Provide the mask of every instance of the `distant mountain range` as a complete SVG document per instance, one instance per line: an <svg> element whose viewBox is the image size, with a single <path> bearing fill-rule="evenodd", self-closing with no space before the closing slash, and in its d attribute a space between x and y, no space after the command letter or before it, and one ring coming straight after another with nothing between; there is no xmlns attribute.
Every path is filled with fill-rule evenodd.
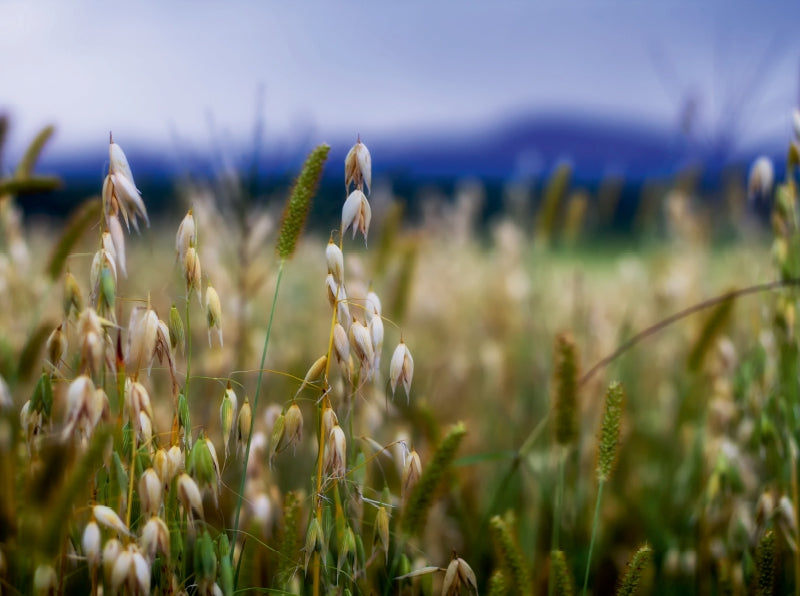
<svg viewBox="0 0 800 596"><path fill-rule="evenodd" d="M608 175L623 177L628 185L655 178L669 178L687 167L701 165L705 184L713 185L724 167L736 165L744 171L756 154L765 153L775 160L777 173L783 169L780 161L785 153L785 142L778 139L762 147L744 151L725 143L693 143L678 131L620 119L610 120L588 115L539 114L510 117L493 125L465 129L458 133L436 131L416 132L400 131L377 138L364 139L373 156L373 175L375 179L388 178L407 187L432 183L448 184L465 177L476 178L495 185L514 179L536 179L547 175L559 162L568 161L573 167L573 182L591 187ZM188 148L149 148L126 145L125 149L141 190L148 196L169 193L178 178L213 179L227 161L246 175L253 159L252 155L228 156L204 155ZM46 150L38 170L42 173L56 173L64 179L64 188L53 195L22 202L26 210L56 212L66 210L79 199L99 192L105 166L97 154L78 150L65 154L51 154ZM297 172L307 151L316 143L324 140L333 146L324 178L326 184L341 184L344 156L354 139L314 139L307 136L293 146L275 146L266 141L257 160L260 189L288 184Z"/></svg>

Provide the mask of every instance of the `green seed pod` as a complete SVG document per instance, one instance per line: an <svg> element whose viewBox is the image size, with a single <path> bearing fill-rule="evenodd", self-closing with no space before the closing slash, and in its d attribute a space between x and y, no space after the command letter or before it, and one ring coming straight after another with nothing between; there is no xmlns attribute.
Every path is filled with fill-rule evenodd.
<svg viewBox="0 0 800 596"><path fill-rule="evenodd" d="M199 586L204 586L208 587L212 586L216 578L217 570L217 558L212 540L207 531L203 532L195 544L194 559L194 565L197 582Z"/></svg>
<svg viewBox="0 0 800 596"><path fill-rule="evenodd" d="M171 347L173 351L179 346L181 353L183 353L185 349L185 332L183 323L181 317L174 303L171 305L169 316L169 323L168 327L169 331Z"/></svg>

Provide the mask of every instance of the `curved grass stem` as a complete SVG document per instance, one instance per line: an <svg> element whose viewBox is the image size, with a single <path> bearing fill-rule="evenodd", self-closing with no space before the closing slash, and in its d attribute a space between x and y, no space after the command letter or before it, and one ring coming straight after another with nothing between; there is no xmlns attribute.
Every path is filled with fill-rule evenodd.
<svg viewBox="0 0 800 596"><path fill-rule="evenodd" d="M602 496L602 493L605 482L601 479L599 483L595 506L591 536L583 584L582 595L586 596L588 583L589 573L591 565L594 544L595 542L599 519L599 514Z"/></svg>

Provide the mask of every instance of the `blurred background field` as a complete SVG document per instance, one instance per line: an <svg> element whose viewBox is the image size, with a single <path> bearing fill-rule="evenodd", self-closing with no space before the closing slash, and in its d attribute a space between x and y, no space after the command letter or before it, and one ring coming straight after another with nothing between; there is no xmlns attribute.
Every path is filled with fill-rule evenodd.
<svg viewBox="0 0 800 596"><path fill-rule="evenodd" d="M334 407L347 430L351 460L399 440L418 450L424 470L450 425L463 421L467 432L419 536L407 541L393 516L391 557L385 566L374 554L374 515L362 520L368 561L358 582L329 584L358 593L440 593L444 573L397 579L399 553L409 557L410 569L446 568L455 555L470 563L483 594L498 568L512 574L493 524L499 515L511 530L528 577L524 593L547 594L554 523L576 586L589 566L590 594L613 594L633 553L646 542L653 550L638 593L783 594L799 589L797 443L800 394L795 288L774 288L714 304L657 330L606 364L603 359L664 318L733 290L799 277L797 217L798 69L797 5L779 2L756 10L736 3L645 9L633 2L603 8L580 3L535 8L507 5L493 9L444 3L425 12L317 6L312 19L271 3L222 12L208 7L187 14L149 4L115 13L99 7L74 15L56 3L0 5L0 53L23 57L0 68L0 248L0 386L12 440L0 443L15 463L0 475L27 469L31 456L17 415L40 381L47 337L63 320L64 272L72 272L87 298L89 272L100 234L99 198L106 169L108 129L125 148L152 223L127 239L127 276L116 285L118 322L124 329L133 306L150 304L162 320L187 297L174 236L189 207L197 221L204 287L212 281L222 301L224 347L210 346L203 307L192 297L192 432L204 429L222 454L220 400L228 382L252 399L278 271L274 248L288 191L307 151L324 140L332 149L299 246L283 274L255 429L266 442L309 367L328 347L331 314L325 290L325 245L340 227L344 157L359 133L374 161L369 241L344 239L348 297L358 305L372 288L381 296L386 330L383 373L351 394L340 374L333 375ZM268 446L256 447L244 512L249 536L246 584L311 594L310 575L302 566L318 446L315 429L319 392L307 388L298 399L306 425L302 442L271 459ZM15 491L0 492L0 578L24 592L42 553L23 543L32 517L56 503L62 478L45 491L19 473ZM557 337L573 339L578 355L578 436L565 458L563 504L555 506L559 476L552 421ZM593 557L588 560L595 499L598 436L606 388L617 379L626 390L618 463L605 485ZM381 503L383 486L399 508L405 452L396 444L364 467L364 501ZM76 537L87 519L79 494L61 556L61 591L87 591L88 577ZM230 527L243 460L233 455L223 463L220 507L206 520L216 537ZM154 433L168 445L173 417L169 371L156 363L148 377L154 404ZM300 537L291 581L277 582L290 490L300 495ZM390 396L386 368L401 334L416 362L411 396ZM66 384L78 367L75 356L56 385L51 430L59 431L66 417ZM30 171L20 167L30 141L50 121L56 125ZM773 163L772 185L747 178L759 155ZM127 45L147 30L150 42ZM111 54L116 69L96 61Z"/></svg>

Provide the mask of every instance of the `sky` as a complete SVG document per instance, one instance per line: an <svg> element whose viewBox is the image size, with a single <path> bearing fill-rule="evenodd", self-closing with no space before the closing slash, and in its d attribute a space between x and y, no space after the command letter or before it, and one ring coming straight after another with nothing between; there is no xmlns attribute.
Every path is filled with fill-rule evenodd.
<svg viewBox="0 0 800 596"><path fill-rule="evenodd" d="M17 154L39 127L53 122L58 130L50 151L62 152L106 144L109 130L124 148L127 141L163 146L179 138L198 147L209 145L214 134L236 143L250 140L256 118L262 118L266 142L283 142L299 136L325 137L361 134L363 138L487 126L520 113L574 112L676 127L689 97L696 107L696 129L710 135L729 129L745 144L790 130L791 110L800 100L800 2L673 1L577 1L479 2L467 0L350 2L206 1L141 2L0 0L0 111L11 115L10 154Z"/></svg>

